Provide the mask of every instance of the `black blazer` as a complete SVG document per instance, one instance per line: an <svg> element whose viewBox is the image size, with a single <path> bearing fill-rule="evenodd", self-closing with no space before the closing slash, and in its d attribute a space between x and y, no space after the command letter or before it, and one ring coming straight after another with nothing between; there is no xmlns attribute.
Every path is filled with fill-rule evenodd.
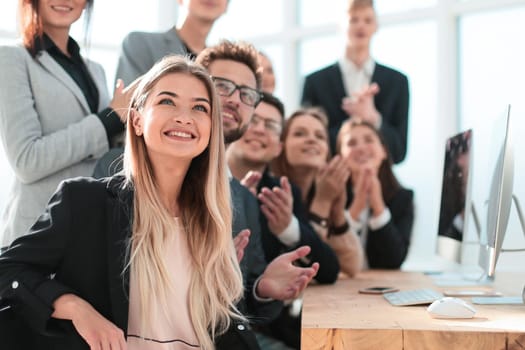
<svg viewBox="0 0 525 350"><path fill-rule="evenodd" d="M128 320L129 273L123 274L131 231L133 191L122 188L123 176L99 180L80 178L64 181L51 199L45 211L31 229L29 234L18 238L0 257L0 295L3 302L11 304L14 315L31 329L28 333L32 339L25 339L38 345L26 349L88 349L87 345L74 328L71 322L52 318L52 304L57 297L66 293L74 293L89 302L96 310L126 333ZM242 330L234 325L216 344L239 344L239 348L257 349L257 345L247 326ZM15 349L24 349L18 345Z"/></svg>
<svg viewBox="0 0 525 350"><path fill-rule="evenodd" d="M303 203L300 190L292 183L293 206L293 214L298 220L300 231L300 240L297 246L289 248L279 241L277 237L270 231L266 217L262 214L260 214L262 230L263 246L265 254L268 260L273 259L282 253L297 248L298 246L307 245L311 247L311 251L307 257L309 261L308 266L315 262L319 262L319 269L315 279L320 283L334 283L337 279L339 271L339 265L337 257L329 245L323 242L310 225ZM276 186L280 187L279 180L265 171L258 185L258 192L264 187L272 188Z"/></svg>
<svg viewBox="0 0 525 350"><path fill-rule="evenodd" d="M283 307L283 303L279 301L261 302L256 300L253 294L253 287L256 281L263 273L267 265L267 261L264 254L260 219L261 215L257 200L250 191L246 188L236 179L232 177L230 181L231 194L233 205L233 223L232 227L234 237L243 229L250 229L251 232L249 242L245 249L244 256L240 263L241 270L243 274L244 284L246 288L245 297L240 306L242 313L247 316L251 323L258 324L265 324L270 322L278 316Z"/></svg>
<svg viewBox="0 0 525 350"><path fill-rule="evenodd" d="M370 268L394 269L399 268L405 259L408 252L410 241L414 217L413 195L413 191L402 188L396 192L392 198L384 203L391 213L391 220L383 227L377 230L368 230L366 246L365 250ZM349 204L353 199L352 188L348 189L349 197Z"/></svg>
<svg viewBox="0 0 525 350"><path fill-rule="evenodd" d="M377 109L382 116L382 124L380 130L383 134L394 163L399 163L405 158L407 146L407 139L409 96L409 89L407 77L403 74L389 67L376 63L371 80L379 85L380 91L374 98L374 102ZM307 76L304 83L302 98L302 104L306 106L321 106L327 114L329 119L329 129L331 149L335 153L335 145L338 131L343 121L347 120L348 116L341 108L342 99L348 95L345 90L339 63L335 63Z"/></svg>

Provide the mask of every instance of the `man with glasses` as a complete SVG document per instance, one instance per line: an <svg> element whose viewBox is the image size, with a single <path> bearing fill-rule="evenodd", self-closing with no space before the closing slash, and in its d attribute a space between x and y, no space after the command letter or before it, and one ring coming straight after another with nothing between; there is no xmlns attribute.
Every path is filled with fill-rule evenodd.
<svg viewBox="0 0 525 350"><path fill-rule="evenodd" d="M337 258L332 249L321 240L310 225L301 197L300 190L295 186L290 184L287 178L277 179L268 173L268 164L283 151L280 139L284 121L284 107L281 101L272 95L263 92L261 101L257 106L244 134L238 141L232 143L227 150L227 159L229 167L234 177L242 181L256 195L260 202L263 248L268 261L282 253L293 249L298 246L307 245L311 247L310 260L319 262L320 267L315 279L320 283L331 283L335 282L339 270ZM299 313L300 307L295 309L292 305L284 309L277 321L264 328L265 333L281 340L294 347L299 349L300 331ZM257 337L262 348L266 343L273 342L271 338L262 336L258 333ZM277 347L272 343L272 349Z"/></svg>
<svg viewBox="0 0 525 350"><path fill-rule="evenodd" d="M236 179L232 178L230 182L234 209L233 231L237 245L240 231L249 228L251 233L241 264L247 292L242 310L254 323L267 323L277 316L282 307L282 302L277 309L275 300L282 301L298 296L317 272L320 264L312 261L308 267L294 266L294 262L307 256L309 249L302 247L288 253L280 255L267 264L262 249L260 213L257 201L250 191L239 183ZM217 45L206 49L197 56L196 62L207 68L215 83L216 90L220 97L224 136L226 147L241 137L246 130L261 96L259 89L261 77L256 51L253 45L223 41Z"/></svg>

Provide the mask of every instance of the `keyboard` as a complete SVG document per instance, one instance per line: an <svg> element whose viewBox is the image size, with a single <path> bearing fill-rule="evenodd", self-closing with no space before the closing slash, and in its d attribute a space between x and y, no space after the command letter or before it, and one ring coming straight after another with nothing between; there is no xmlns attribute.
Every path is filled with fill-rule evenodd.
<svg viewBox="0 0 525 350"><path fill-rule="evenodd" d="M432 289L414 289L412 290L408 290L389 293L383 294L384 298L391 304L395 306L421 305L426 304L430 304L435 301L445 296L443 294Z"/></svg>

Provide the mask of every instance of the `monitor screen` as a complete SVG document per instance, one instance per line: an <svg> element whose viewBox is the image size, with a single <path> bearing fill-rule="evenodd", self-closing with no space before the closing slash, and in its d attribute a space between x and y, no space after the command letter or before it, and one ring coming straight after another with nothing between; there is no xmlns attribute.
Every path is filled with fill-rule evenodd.
<svg viewBox="0 0 525 350"><path fill-rule="evenodd" d="M470 129L446 139L445 155L442 185L440 211L438 229L437 254L453 261L461 262L461 243L467 226L470 209L470 184L472 156L471 152L472 138L472 130Z"/></svg>

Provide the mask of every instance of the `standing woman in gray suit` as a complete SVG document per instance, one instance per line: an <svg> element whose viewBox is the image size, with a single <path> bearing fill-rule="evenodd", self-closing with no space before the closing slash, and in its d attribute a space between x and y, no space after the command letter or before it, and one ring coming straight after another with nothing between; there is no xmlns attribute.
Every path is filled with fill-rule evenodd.
<svg viewBox="0 0 525 350"><path fill-rule="evenodd" d="M72 177L91 175L97 159L108 150L112 139L125 129L119 117L128 105L130 91L124 89L122 82L116 87L113 100L109 99L104 71L100 65L80 57L79 46L69 35L70 27L85 10L87 28L94 0L75 0L59 3L48 0L19 0L19 14L22 42L16 45L0 47L0 73L4 77L0 84L0 138L15 176L7 206L0 222L1 247L5 247L20 233L26 232L42 211L60 181Z"/></svg>

